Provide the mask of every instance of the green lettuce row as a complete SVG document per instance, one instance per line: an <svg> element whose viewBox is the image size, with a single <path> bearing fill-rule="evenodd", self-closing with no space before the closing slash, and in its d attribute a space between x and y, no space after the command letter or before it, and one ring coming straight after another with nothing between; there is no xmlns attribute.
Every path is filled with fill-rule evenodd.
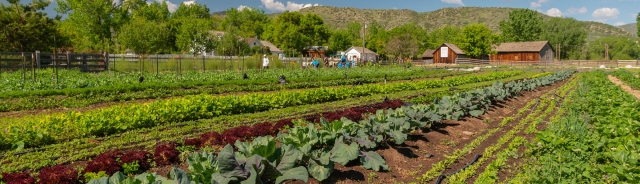
<svg viewBox="0 0 640 184"><path fill-rule="evenodd" d="M607 79L607 73L600 71L596 71L583 74L578 88L565 101L566 105L561 108L566 109L566 114L550 123L546 130L538 133L535 141L538 145L532 148L532 157L538 158L531 163L525 166L526 169L512 180L513 182L536 183L636 183L640 182L640 162L637 151L640 146L637 138L640 131L640 103L631 95Z"/></svg>
<svg viewBox="0 0 640 184"><path fill-rule="evenodd" d="M72 108L84 107L101 102L126 101L141 99L155 99L179 96L206 94L218 94L238 92L255 92L272 91L292 89L314 88L347 85L351 85L355 83L367 84L374 83L381 83L385 80L383 74L371 74L365 75L350 76L348 80L341 76L318 78L306 78L307 81L294 82L288 81L287 85L281 85L272 80L264 80L220 81L219 83L199 84L198 85L181 83L179 84L149 84L145 83L133 85L113 86L94 88L89 88L66 89L57 91L43 92L23 92L26 93L33 93L28 96L17 98L4 99L0 100L0 112L5 112L21 110L42 109L61 107ZM405 73L395 74L388 76L386 81L411 80L415 79L443 77L468 74L469 72L428 71L417 73ZM66 98L59 98L59 94L64 94ZM33 97L36 93L39 97Z"/></svg>
<svg viewBox="0 0 640 184"><path fill-rule="evenodd" d="M630 72L630 71L622 69L618 70L611 72L612 75L621 80L632 88L638 90L640 90L640 79L634 75L635 74Z"/></svg>
<svg viewBox="0 0 640 184"><path fill-rule="evenodd" d="M27 119L23 122L19 123L3 124L0 134L0 147L5 148L12 144L22 143L27 146L40 146L66 140L90 136L99 136L112 134L134 129L151 127L168 123L210 118L225 115L258 112L268 110L300 105L333 101L375 94L382 94L408 90L426 89L459 85L483 81L487 81L505 78L521 74L524 71L506 71L475 75L454 77L442 80L433 80L388 84L375 84L352 87L322 88L309 90L295 91L282 91L269 94L250 94L235 96L218 96L202 95L188 96L181 98L162 100L150 103L115 106L94 111L82 112L71 112L60 115L53 115L35 119Z"/></svg>

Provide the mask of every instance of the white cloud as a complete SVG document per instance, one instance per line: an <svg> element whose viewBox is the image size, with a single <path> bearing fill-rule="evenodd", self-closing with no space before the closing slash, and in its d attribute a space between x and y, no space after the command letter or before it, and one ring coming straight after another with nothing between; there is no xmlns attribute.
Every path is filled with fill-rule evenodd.
<svg viewBox="0 0 640 184"><path fill-rule="evenodd" d="M574 7L570 8L569 8L567 12L569 13L567 14L576 14L576 13L580 14L584 14L588 11L586 7L576 8L572 8Z"/></svg>
<svg viewBox="0 0 640 184"><path fill-rule="evenodd" d="M553 17L562 17L562 13L559 9L555 8L550 8L552 9L547 10L545 14Z"/></svg>
<svg viewBox="0 0 640 184"><path fill-rule="evenodd" d="M599 21L603 22L610 19L614 19L617 18L620 13L618 9L616 8L598 8L600 9L596 9L592 14L592 17Z"/></svg>
<svg viewBox="0 0 640 184"><path fill-rule="evenodd" d="M625 25L625 23L621 21L616 22L614 25L617 26Z"/></svg>
<svg viewBox="0 0 640 184"><path fill-rule="evenodd" d="M461 6L465 6L463 2L461 1L463 0L441 0L442 2L450 4L456 4Z"/></svg>
<svg viewBox="0 0 640 184"><path fill-rule="evenodd" d="M191 0L189 1L184 1L183 3L186 5L190 5L195 3L195 0Z"/></svg>
<svg viewBox="0 0 640 184"><path fill-rule="evenodd" d="M250 8L244 5L240 5L237 9L239 11L241 11L247 8Z"/></svg>
<svg viewBox="0 0 640 184"><path fill-rule="evenodd" d="M541 7L543 3L546 3L550 1L548 0L538 0L535 2L531 2L530 5L532 9L535 9Z"/></svg>
<svg viewBox="0 0 640 184"><path fill-rule="evenodd" d="M266 9L273 11L299 11L300 9L315 6L319 6L319 4L299 4L289 1L288 0L286 5L285 5L281 2L273 0L261 0L262 4L266 7Z"/></svg>
<svg viewBox="0 0 640 184"><path fill-rule="evenodd" d="M166 2L167 6L168 6L168 10L172 13L176 11L178 7L179 6L167 0L156 0L156 2L163 3L161 2Z"/></svg>

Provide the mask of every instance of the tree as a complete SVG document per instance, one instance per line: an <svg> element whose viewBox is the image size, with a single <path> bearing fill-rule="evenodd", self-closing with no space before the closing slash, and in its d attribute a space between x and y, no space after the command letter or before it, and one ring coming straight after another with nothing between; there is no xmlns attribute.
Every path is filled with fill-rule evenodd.
<svg viewBox="0 0 640 184"><path fill-rule="evenodd" d="M70 33L75 35L69 35L76 50L88 52L96 52L100 50L107 51L111 49L113 44L113 38L117 37L120 28L130 20L130 12L146 4L145 0L121 0L116 3L112 0L94 0L90 1L84 0L56 0L58 6L55 10L60 13L68 14L68 18L64 21Z"/></svg>
<svg viewBox="0 0 640 184"><path fill-rule="evenodd" d="M586 43L587 35L585 28L585 24L572 18L568 18L552 17L549 21L545 23L544 31L541 37L544 40L548 40L554 49L558 51L556 44L561 44L561 59L586 59L586 56L582 53L582 49Z"/></svg>
<svg viewBox="0 0 640 184"><path fill-rule="evenodd" d="M118 39L123 46L132 50L136 53L143 55L147 54L156 53L168 52L170 49L166 41L169 35L167 27L165 23L158 21L152 21L148 20L143 17L139 17L141 18L136 18L127 24L123 26L122 30L118 37Z"/></svg>
<svg viewBox="0 0 640 184"><path fill-rule="evenodd" d="M373 22L369 23L366 30L367 31L366 38L366 45L365 47L374 52L375 52L380 55L384 55L383 52L384 48L386 44L387 36L387 32L383 26L374 20Z"/></svg>
<svg viewBox="0 0 640 184"><path fill-rule="evenodd" d="M47 16L42 10L49 5L49 2L45 0L35 0L30 4L27 5L19 3L19 0L8 0L10 6L5 6L4 4L0 4L0 39L2 42L0 45L0 51L19 51L19 52L40 50L43 51L49 51L53 46L53 36L57 33L55 21Z"/></svg>
<svg viewBox="0 0 640 184"><path fill-rule="evenodd" d="M589 47L590 59L598 60L605 59L605 48L608 43L609 60L630 60L638 58L640 50L636 44L637 38L632 39L624 37L602 37L592 42Z"/></svg>
<svg viewBox="0 0 640 184"><path fill-rule="evenodd" d="M211 51L214 47L213 36L211 36L209 32L211 29L211 23L208 19L188 18L183 18L181 22L180 28L176 36L176 43L178 48L182 51L188 52L194 55L201 54L205 52Z"/></svg>
<svg viewBox="0 0 640 184"><path fill-rule="evenodd" d="M269 18L262 9L246 8L240 11L234 8L231 8L226 11L226 15L224 19L220 24L222 30L228 30L232 28L232 27L236 29L241 37L248 38L256 37L260 35L264 32L264 26L269 22Z"/></svg>
<svg viewBox="0 0 640 184"><path fill-rule="evenodd" d="M319 16L315 15L303 15L299 12L292 12L286 11L273 20L265 27L265 31L262 36L263 40L268 40L278 47L283 48L288 55L295 55L300 54L304 47L316 45L320 45L326 43L329 38L328 30Z"/></svg>
<svg viewBox="0 0 640 184"><path fill-rule="evenodd" d="M518 9L511 12L510 11L508 20L500 21L499 27L502 32L502 41L507 42L516 42L535 41L539 40L541 35L543 31L543 20L539 13L533 10L527 9Z"/></svg>
<svg viewBox="0 0 640 184"><path fill-rule="evenodd" d="M479 58L485 56L492 53L492 49L491 46L494 41L495 37L487 26L483 24L474 23L464 27L462 31L461 37L459 38L458 45L465 53L467 55L475 58Z"/></svg>
<svg viewBox="0 0 640 184"><path fill-rule="evenodd" d="M426 45L426 49L435 49L439 47L444 43L454 43L455 41L460 35L462 31L461 27L447 25L446 26L433 30L427 37Z"/></svg>
<svg viewBox="0 0 640 184"><path fill-rule="evenodd" d="M140 8L133 12L133 18L143 17L145 20L152 21L156 21L163 22L163 23L169 20L171 14L168 8L166 1L162 1L162 3L158 2L159 1L154 1L154 2L147 4L149 5L141 6Z"/></svg>
<svg viewBox="0 0 640 184"><path fill-rule="evenodd" d="M345 30L334 30L331 34L331 36L329 40L329 49L333 51L344 51L352 46L352 39L350 34Z"/></svg>
<svg viewBox="0 0 640 184"><path fill-rule="evenodd" d="M421 43L425 43L427 35L426 31L420 27L414 24L407 24L391 29L388 33L389 36L387 40L387 44L384 49L385 54L389 54L398 59L404 59L401 57L413 57L417 55L422 48Z"/></svg>

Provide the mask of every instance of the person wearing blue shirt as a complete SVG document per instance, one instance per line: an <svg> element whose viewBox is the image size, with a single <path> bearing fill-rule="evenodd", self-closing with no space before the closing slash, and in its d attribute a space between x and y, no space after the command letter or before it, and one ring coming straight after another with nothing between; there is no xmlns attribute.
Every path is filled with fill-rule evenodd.
<svg viewBox="0 0 640 184"><path fill-rule="evenodd" d="M346 62L346 68L349 68L351 66L351 62L353 61L348 61L350 62Z"/></svg>
<svg viewBox="0 0 640 184"><path fill-rule="evenodd" d="M319 63L317 59L318 58L314 58L312 64L312 65L314 68L318 68L319 67Z"/></svg>
<svg viewBox="0 0 640 184"><path fill-rule="evenodd" d="M341 68L339 69L343 68L342 62L340 62L337 64L338 68Z"/></svg>

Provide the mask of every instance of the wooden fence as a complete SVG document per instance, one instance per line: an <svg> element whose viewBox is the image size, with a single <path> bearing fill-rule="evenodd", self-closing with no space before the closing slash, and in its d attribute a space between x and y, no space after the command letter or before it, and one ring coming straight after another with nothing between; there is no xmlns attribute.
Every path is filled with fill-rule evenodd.
<svg viewBox="0 0 640 184"><path fill-rule="evenodd" d="M54 68L77 69L84 72L96 72L109 70L108 65L109 60L106 54L81 54L67 53L63 54L43 53L37 52L0 52L0 70L12 71L21 70L47 68Z"/></svg>

